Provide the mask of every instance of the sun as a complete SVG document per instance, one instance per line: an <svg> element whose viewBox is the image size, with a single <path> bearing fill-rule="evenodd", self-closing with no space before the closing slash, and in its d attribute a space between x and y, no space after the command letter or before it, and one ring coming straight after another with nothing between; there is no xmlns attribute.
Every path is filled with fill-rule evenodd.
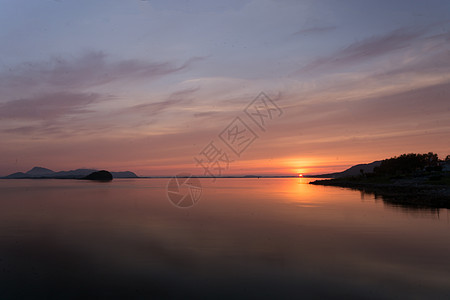
<svg viewBox="0 0 450 300"><path fill-rule="evenodd" d="M298 177L303 177L303 174L300 173L299 172Z"/></svg>

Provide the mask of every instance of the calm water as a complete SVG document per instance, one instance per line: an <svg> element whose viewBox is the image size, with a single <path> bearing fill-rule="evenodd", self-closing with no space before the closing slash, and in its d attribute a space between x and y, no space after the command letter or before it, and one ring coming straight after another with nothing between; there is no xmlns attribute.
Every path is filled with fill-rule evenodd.
<svg viewBox="0 0 450 300"><path fill-rule="evenodd" d="M424 210L390 205L369 195L346 189L308 185L306 179L219 179L215 183L203 178L203 197L192 209L179 209L170 204L165 193L167 179L126 179L103 183L68 180L0 180L0 299L78 299L83 298L116 299L204 298L221 299L252 298L264 299L329 298L450 298L450 223L448 210Z"/></svg>

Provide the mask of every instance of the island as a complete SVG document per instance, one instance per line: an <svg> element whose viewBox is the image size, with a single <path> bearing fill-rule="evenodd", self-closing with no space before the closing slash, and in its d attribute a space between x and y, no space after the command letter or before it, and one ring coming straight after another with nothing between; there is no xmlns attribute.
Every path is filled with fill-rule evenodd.
<svg viewBox="0 0 450 300"><path fill-rule="evenodd" d="M109 172L105 170L100 170L102 171L97 171L92 173L85 177L81 178L82 180L86 180L103 181L109 181L113 180L113 175Z"/></svg>

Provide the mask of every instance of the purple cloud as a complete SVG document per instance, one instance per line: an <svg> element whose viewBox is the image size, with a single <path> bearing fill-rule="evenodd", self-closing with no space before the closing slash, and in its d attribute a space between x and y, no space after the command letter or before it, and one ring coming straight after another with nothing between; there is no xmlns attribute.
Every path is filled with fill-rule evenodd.
<svg viewBox="0 0 450 300"><path fill-rule="evenodd" d="M77 58L71 59L67 59L56 57L44 62L30 62L6 69L0 72L0 91L11 90L16 91L21 90L45 89L48 91L75 90L84 89L109 83L114 81L123 80L156 78L183 70L200 58L193 58L181 65L177 66L170 62L149 62L133 59L124 60L115 62L107 60L107 56L102 52L89 52Z"/></svg>
<svg viewBox="0 0 450 300"><path fill-rule="evenodd" d="M72 129L63 123L64 117L70 117L71 127L76 127L85 132L84 123L97 123L94 127L98 130L103 125L98 122L109 123L101 114L94 119L86 119L85 114L93 112L92 107L98 102L113 98L113 96L108 96L97 93L92 93L88 90L93 87L122 80L146 79L159 77L185 69L200 58L193 58L178 66L168 62L150 63L137 60L125 60L113 62L106 59L106 55L101 52L89 52L75 59L53 58L45 62L25 63L11 69L0 71L0 94L3 98L0 102L0 120L11 120L36 121L33 126L23 125L17 128L5 128L3 132L23 134L38 133L53 134ZM131 113L143 112L153 115L164 110L169 107L185 101L184 97L195 90L185 90L173 94L164 101L138 105L127 110Z"/></svg>
<svg viewBox="0 0 450 300"><path fill-rule="evenodd" d="M448 49L448 43L450 39L450 33L442 34L432 36L425 39L423 43L427 44L427 52L425 56L422 51L418 51L416 55L406 64L404 64L378 74L373 75L376 78L386 78L401 74L411 73L416 74L431 74L435 75L440 74L448 74L450 67L450 53Z"/></svg>
<svg viewBox="0 0 450 300"><path fill-rule="evenodd" d="M39 96L34 98L13 100L0 104L0 119L13 119L36 120L43 120L47 121L56 119L63 116L68 115L79 114L89 112L86 108L88 106L104 99L105 98L98 94L76 93L71 93L59 92L61 93L56 93Z"/></svg>
<svg viewBox="0 0 450 300"><path fill-rule="evenodd" d="M169 108L179 105L188 103L192 103L193 101L192 95L199 89L197 88L193 89L187 89L175 92L169 95L165 100L161 101L154 102L141 104L126 108L119 113L136 113L136 112L145 114L151 116L153 116Z"/></svg>
<svg viewBox="0 0 450 300"><path fill-rule="evenodd" d="M374 36L352 44L347 47L332 54L330 56L319 58L311 62L299 70L299 72L307 71L307 72L319 70L330 69L358 63L393 52L393 51L408 47L416 40L424 34L424 30L408 31L399 29L380 36Z"/></svg>

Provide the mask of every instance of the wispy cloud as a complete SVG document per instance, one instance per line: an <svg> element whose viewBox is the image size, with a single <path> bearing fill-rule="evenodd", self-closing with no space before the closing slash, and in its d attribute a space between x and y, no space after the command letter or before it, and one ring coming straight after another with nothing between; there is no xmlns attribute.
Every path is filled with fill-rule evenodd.
<svg viewBox="0 0 450 300"><path fill-rule="evenodd" d="M168 96L165 100L140 104L125 108L119 111L120 114L128 113L137 114L135 113L144 114L150 116L154 116L170 108L175 108L180 105L192 103L195 99L192 97L199 88L193 88L191 89L186 89L174 92Z"/></svg>
<svg viewBox="0 0 450 300"><path fill-rule="evenodd" d="M339 67L351 65L362 62L391 53L392 52L409 46L416 40L424 34L424 30L410 30L398 29L381 36L374 36L352 44L345 48L337 51L326 57L322 57L314 60L300 69L299 72L308 72L320 70L327 70Z"/></svg>
<svg viewBox="0 0 450 300"><path fill-rule="evenodd" d="M66 131L62 126L55 125L51 123L46 123L36 126L24 126L8 128L1 131L5 133L12 134L17 137L18 136L27 136L34 140L38 139L47 138L51 136L62 137L67 137L67 135L63 133Z"/></svg>
<svg viewBox="0 0 450 300"><path fill-rule="evenodd" d="M337 26L318 26L314 27L310 27L302 29L292 34L295 35L301 35L318 34L325 33L333 31L337 29Z"/></svg>
<svg viewBox="0 0 450 300"><path fill-rule="evenodd" d="M62 91L81 90L117 81L156 78L183 70L201 58L193 58L182 64L178 65L172 62L149 62L133 59L114 61L108 59L106 54L102 52L88 52L78 57L70 58L54 57L46 61L23 63L17 66L13 66L0 70L0 91L2 95L10 95L22 91Z"/></svg>
<svg viewBox="0 0 450 300"><path fill-rule="evenodd" d="M435 76L439 74L449 74L450 66L450 53L449 49L450 33L446 34L442 34L434 35L423 40L421 45L418 45L414 51L410 51L407 58L402 61L397 61L397 64L392 68L384 71L373 76L376 78L384 78L404 74L429 74Z"/></svg>
<svg viewBox="0 0 450 300"><path fill-rule="evenodd" d="M58 93L49 94L27 99L13 100L0 104L0 119L14 119L37 120L43 120L47 121L56 119L63 116L89 112L88 106L104 99L101 95L92 93L69 93L62 92Z"/></svg>
<svg viewBox="0 0 450 300"><path fill-rule="evenodd" d="M16 134L58 135L62 133L91 132L95 129L99 132L106 128L117 128L118 114L111 116L111 113L95 109L96 104L106 100L118 99L112 95L106 95L103 90L95 88L110 83L156 78L183 70L202 58L195 57L180 65L168 62L145 62L138 60L128 60L112 61L102 52L88 52L76 58L53 58L47 61L24 63L18 66L0 70L0 119L5 133ZM131 122L144 113L148 116L153 116L175 105L188 101L187 97L196 91L191 89L175 92L162 101L141 104L131 107L118 109L122 115L126 114L129 119L120 119L126 127ZM112 121L110 117L116 117L116 122ZM15 122L20 120L22 124Z"/></svg>

